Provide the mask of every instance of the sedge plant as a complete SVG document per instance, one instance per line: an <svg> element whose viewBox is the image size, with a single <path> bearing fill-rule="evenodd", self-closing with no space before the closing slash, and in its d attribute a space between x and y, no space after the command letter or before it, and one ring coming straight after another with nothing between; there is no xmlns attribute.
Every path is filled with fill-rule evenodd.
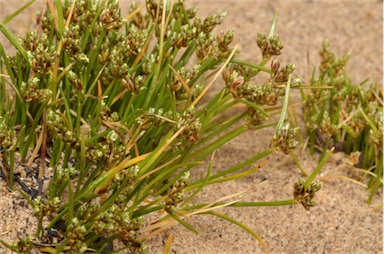
<svg viewBox="0 0 384 254"><path fill-rule="evenodd" d="M320 52L321 62L317 72L313 70L308 88L312 88L308 94L301 93L304 103L304 115L309 141L309 146L312 154L316 148L326 151L327 148L334 146L336 151L341 151L351 155L351 162L356 167L364 169L364 174L370 177L368 188L370 192L368 202L371 203L373 197L377 190L382 186L383 178L383 91L375 82L366 87L368 79L360 83L353 83L346 69L346 65L349 57L348 53L339 58L331 49L329 41L325 40L322 48ZM326 89L314 89L317 87L322 87Z"/></svg>
<svg viewBox="0 0 384 254"><path fill-rule="evenodd" d="M132 253L146 252L145 240L174 224L178 223L195 232L186 219L197 214L211 214L227 220L249 232L262 244L260 237L247 226L216 211L220 207L285 205L302 204L307 209L314 205L314 195L321 185L313 181L329 154L323 160L307 180L299 180L294 186L294 196L291 200L259 202L243 202L234 194L209 204L201 204L194 198L205 186L235 180L258 170L249 166L275 152L289 153L298 143L294 140L297 131L286 117L289 89L300 86L300 80L293 78L294 65L281 66L276 58L284 47L275 33L276 15L269 35L258 34L257 42L263 56L260 63L249 63L237 58L238 51L232 31L216 32L216 27L224 20L224 14L210 16L204 19L196 17L196 8L187 9L182 2L147 0L142 6L132 2L129 16L122 18L118 1L110 0L99 1L85 0L69 1L49 0L37 17L37 29L26 33L24 37L17 39L8 29L7 22L30 5L32 1L0 23L0 30L17 51L14 55L8 55L0 43L0 86L1 92L0 111L1 171L11 190L19 190L28 201L39 220L36 234L10 244L2 243L16 252L28 252L33 248L46 253L67 253L112 252L111 243L118 238L126 245L120 249ZM238 164L220 172L212 172L212 165L205 158L232 139L249 130L255 131L270 127L276 128L270 147ZM202 99L221 76L224 84L208 101ZM191 181L191 176L197 166L208 169L205 177ZM255 84L252 79L260 73L265 73L269 76L263 84ZM23 185L19 175L36 179L36 186ZM271 114L281 113L279 122L271 122ZM228 113L235 105L240 105L245 110Z"/></svg>

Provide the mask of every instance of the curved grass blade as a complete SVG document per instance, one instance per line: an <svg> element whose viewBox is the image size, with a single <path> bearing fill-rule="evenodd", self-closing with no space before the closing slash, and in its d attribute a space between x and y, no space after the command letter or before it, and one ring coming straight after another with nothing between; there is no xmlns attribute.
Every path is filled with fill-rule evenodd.
<svg viewBox="0 0 384 254"><path fill-rule="evenodd" d="M195 229L188 223L178 216L177 217L176 212L173 208L170 212L169 210L168 213L169 215L183 226L192 232L197 233L195 234L199 234L199 232Z"/></svg>
<svg viewBox="0 0 384 254"><path fill-rule="evenodd" d="M13 34L7 27L3 22L0 22L0 30L8 40L16 49L23 57L27 62L29 62L28 58L27 53L25 50L14 35Z"/></svg>
<svg viewBox="0 0 384 254"><path fill-rule="evenodd" d="M220 213L212 211L208 211L210 212L206 212L206 214L211 214L228 221L235 225L239 226L241 228L252 235L259 243L262 247L264 250L266 247L266 246L259 235L251 229L242 223L232 218Z"/></svg>

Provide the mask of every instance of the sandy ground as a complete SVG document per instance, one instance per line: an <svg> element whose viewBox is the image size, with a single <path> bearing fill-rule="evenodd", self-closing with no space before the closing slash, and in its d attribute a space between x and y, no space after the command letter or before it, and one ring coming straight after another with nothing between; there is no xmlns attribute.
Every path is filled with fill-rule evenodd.
<svg viewBox="0 0 384 254"><path fill-rule="evenodd" d="M309 71L308 61L311 67L319 62L318 51L321 47L323 39L328 38L337 53L352 51L348 67L354 82L358 83L367 78L382 85L383 56L383 2L371 0L344 1L340 0L330 1L303 0L279 1L246 0L240 1L207 1L187 0L185 4L198 6L200 17L227 10L228 15L222 27L234 29L245 59L258 61L261 57L256 44L257 32L268 33L275 8L279 10L278 24L276 30L285 46L281 60L282 64L293 63L297 66L297 74L305 81ZM226 209L221 211L247 225L258 233L266 244L268 253L383 253L383 214L381 208L376 207L382 203L382 192L376 195L372 206L367 206L366 201L368 194L363 187L341 179L330 178L329 175L342 175L343 156L333 157L325 167L321 175L324 185L317 195L317 206L307 212L301 205L281 207L241 208ZM171 232L174 237L171 253L262 253L263 251L257 241L247 233L225 221L207 215L197 217L189 221L201 234L196 235L178 226L148 241L149 253L162 253L165 241ZM249 201L266 201L290 199L293 184L300 176L299 170L289 157L280 154L271 156L268 163L255 174L235 182L210 186L197 198L202 201L213 201L223 196L257 187L254 191L242 195L243 199ZM0 195L0 239L9 240L33 232L36 219L28 215L25 203L19 196L8 192L3 187ZM257 132L250 132L232 141L216 153L214 170L222 170L268 147L272 130ZM22 35L33 23L35 10L40 7L37 3L9 24L12 31ZM10 1L0 0L0 16L1 20L27 1ZM310 157L307 152L298 151L302 166L309 171L316 167L317 157ZM203 174L205 168L196 168L196 174ZM1 245L0 253L8 253Z"/></svg>

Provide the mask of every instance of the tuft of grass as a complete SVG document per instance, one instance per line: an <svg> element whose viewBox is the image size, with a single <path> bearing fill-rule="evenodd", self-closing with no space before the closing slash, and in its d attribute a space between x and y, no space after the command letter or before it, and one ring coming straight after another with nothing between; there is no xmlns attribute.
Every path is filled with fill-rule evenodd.
<svg viewBox="0 0 384 254"><path fill-rule="evenodd" d="M335 151L342 151L348 154L355 158L352 162L356 167L366 169L366 175L370 177L368 188L370 192L368 202L371 203L374 193L382 186L383 176L383 92L376 83L372 83L367 89L364 86L368 79L359 84L353 83L345 68L349 57L348 53L341 57L336 56L331 49L328 41L326 40L320 53L322 60L318 72L313 70L308 88L312 88L308 94L302 93L302 98L304 102L304 116L309 140L308 144L312 153L317 149L324 151L331 147L335 147ZM317 89L321 87L326 89Z"/></svg>
<svg viewBox="0 0 384 254"><path fill-rule="evenodd" d="M205 186L235 180L255 172L257 168L240 171L274 152L288 153L298 145L295 139L297 129L291 127L287 114L289 89L301 86L300 80L291 76L295 68L292 64L282 67L275 57L281 54L283 45L274 33L276 14L268 37L260 33L256 39L262 55L261 63L249 63L237 58L238 51L232 31L216 32L216 28L224 19L224 14L215 15L202 19L197 16L195 7L187 10L182 2L147 0L142 7L132 2L128 18L121 17L118 1L111 0L97 1L85 0L71 1L49 0L38 16L38 27L19 40L7 28L6 23L30 5L32 1L0 23L0 29L16 50L16 54L9 56L0 43L0 90L0 138L3 163L2 172L12 190L18 190L15 155L19 156L22 164L30 168L29 177L33 174L37 181L37 186L24 188L22 193L40 219L36 234L9 245L1 241L7 247L18 252L27 252L34 248L45 253L61 253L112 252L111 243L116 239L122 240L129 253L146 253L145 240L177 223L196 233L186 218L200 214L211 214L233 223L251 234L263 245L261 238L251 228L214 210L222 207L241 206L263 206L303 204L306 209L314 205L314 194L321 186L312 182L322 165L324 160L306 182L302 180L294 185L294 199L286 201L242 202L235 193L210 204L202 204L192 200ZM271 142L271 147L226 170L213 173L205 158L229 141L250 129L256 130L275 126L276 130ZM225 85L207 101L201 100L221 76ZM208 168L205 177L192 181L190 176L198 165ZM270 74L264 84L257 85L251 80L261 72ZM269 122L272 110L282 112L279 122ZM237 105L242 105L245 111L232 114L226 113ZM14 92L5 95L5 86L10 86ZM173 237L169 237L165 251L169 250ZM52 241L52 234L59 238ZM44 182L50 186L43 189Z"/></svg>

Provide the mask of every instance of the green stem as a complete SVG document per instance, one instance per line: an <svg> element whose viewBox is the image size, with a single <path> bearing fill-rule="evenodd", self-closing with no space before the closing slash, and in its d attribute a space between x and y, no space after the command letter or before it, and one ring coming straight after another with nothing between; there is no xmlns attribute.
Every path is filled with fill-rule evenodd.
<svg viewBox="0 0 384 254"><path fill-rule="evenodd" d="M208 178L208 182L210 182L218 178L223 177L229 174L246 167L247 166L264 157L267 156L272 153L271 149L268 149L266 150L239 164L233 167L223 171L211 176ZM185 188L185 191L187 191L195 188L202 184L203 181L206 181L203 179L201 180L199 180L191 184Z"/></svg>
<svg viewBox="0 0 384 254"><path fill-rule="evenodd" d="M289 100L289 95L291 79L291 73L288 77L287 85L286 87L285 96L282 109L281 111L281 115L280 117L277 125L275 134L282 129L284 122L286 117Z"/></svg>
<svg viewBox="0 0 384 254"><path fill-rule="evenodd" d="M237 202L233 204L232 204L229 206L236 207L251 207L258 206L256 207L267 206L281 206L292 205L296 204L296 201L294 199L290 199L291 200L268 201L260 202Z"/></svg>
<svg viewBox="0 0 384 254"><path fill-rule="evenodd" d="M263 65L259 64L260 65L253 64L249 62L237 59L231 59L230 63L235 63L241 65L247 66L258 70L263 71L270 74L271 72L272 74L272 70L268 68Z"/></svg>
<svg viewBox="0 0 384 254"><path fill-rule="evenodd" d="M274 15L272 22L272 23L268 37L268 38L272 38L274 34L274 32L277 22L278 11L276 8Z"/></svg>
<svg viewBox="0 0 384 254"><path fill-rule="evenodd" d="M15 151L13 150L11 151L10 152L10 162L9 169L10 167L9 178L9 185L11 190L13 191L14 189L14 167Z"/></svg>
<svg viewBox="0 0 384 254"><path fill-rule="evenodd" d="M375 171L376 177L374 178L374 182L372 188L371 188L368 200L368 204L371 204L373 197L374 196L382 181L383 173L383 155L381 154L378 159L377 162Z"/></svg>
<svg viewBox="0 0 384 254"><path fill-rule="evenodd" d="M239 127L223 136L223 137L200 149L194 153L189 156L188 159L194 158L194 160L201 160L207 156L209 154L226 143L227 142L233 139L243 133L247 129L243 126L239 126Z"/></svg>
<svg viewBox="0 0 384 254"><path fill-rule="evenodd" d="M304 189L307 191L310 185L313 181L324 165L329 158L332 154L334 150L334 147L328 151L311 174L307 179L304 184Z"/></svg>

